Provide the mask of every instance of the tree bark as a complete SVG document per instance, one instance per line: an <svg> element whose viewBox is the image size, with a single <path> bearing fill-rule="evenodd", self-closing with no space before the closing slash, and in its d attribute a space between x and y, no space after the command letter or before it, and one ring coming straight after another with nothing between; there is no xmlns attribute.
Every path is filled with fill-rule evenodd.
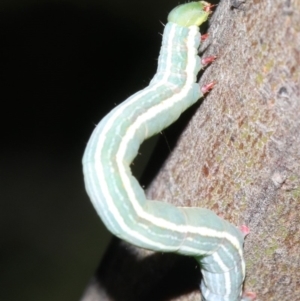
<svg viewBox="0 0 300 301"><path fill-rule="evenodd" d="M209 208L235 225L247 225L251 231L245 241L245 256L247 271L245 290L256 292L258 301L276 300L287 301L299 299L300 291L300 103L300 0L259 0L235 1L221 1L210 21L209 37L201 48L205 56L217 54L217 60L204 72L199 85L214 81L218 82L198 109L177 142L176 147L147 191L149 199L163 200L179 206L193 206ZM200 280L199 269L193 259L171 254L156 254L130 246L122 242L114 241L96 275L83 296L82 301L111 300L201 300L197 285Z"/></svg>

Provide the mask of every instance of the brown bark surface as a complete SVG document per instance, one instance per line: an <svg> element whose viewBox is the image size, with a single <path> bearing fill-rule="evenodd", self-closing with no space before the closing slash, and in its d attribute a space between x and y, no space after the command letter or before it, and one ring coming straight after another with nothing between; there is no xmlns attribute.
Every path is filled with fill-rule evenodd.
<svg viewBox="0 0 300 301"><path fill-rule="evenodd" d="M221 1L210 21L209 38L202 47L205 55L217 55L218 59L204 72L199 85L212 81L217 81L215 88L205 99L181 136L175 149L148 190L149 199L164 200L179 206L195 206L209 208L236 225L246 224L251 231L245 242L245 257L247 268L245 291L255 291L260 301L278 300L282 301L299 300L300 294L300 104L300 0L249 0L245 1ZM145 251L137 250L122 243L114 243L99 270L97 275L82 300L201 300L197 287L197 276L193 275L195 283L181 287L182 282L190 277L196 265L192 262L170 255L154 254L144 257ZM152 292L167 290L166 286L171 291L159 297ZM162 283L168 283L174 275L175 281L163 287ZM182 272L183 267L190 264L190 270ZM175 275L181 275L177 281ZM113 286L120 294L113 291Z"/></svg>

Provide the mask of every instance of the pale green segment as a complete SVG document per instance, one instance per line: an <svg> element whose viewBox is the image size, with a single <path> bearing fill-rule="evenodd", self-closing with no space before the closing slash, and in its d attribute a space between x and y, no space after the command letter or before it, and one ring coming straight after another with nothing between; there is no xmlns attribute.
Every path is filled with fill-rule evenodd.
<svg viewBox="0 0 300 301"><path fill-rule="evenodd" d="M149 137L161 131L175 121L180 115L184 111L202 96L199 86L196 82L196 76L201 67L200 60L197 53L200 42L200 34L195 30L194 26L186 27L189 22L182 25L178 25L181 13L186 16L182 20L197 20L192 16L198 11L202 23L207 17L208 13L203 11L202 2L193 2L180 6L169 14L172 21L165 26L162 46L158 62L158 69L149 86L133 95L109 113L97 126L90 139L83 158L84 175L86 188L92 202L103 222L112 233L120 238L140 247L158 251L173 252L193 256L203 265L201 269L204 279L201 285L201 290L205 301L240 301L241 288L244 277L244 263L242 255L243 236L234 226L215 215L212 211L200 208L179 208L164 202L147 200L144 191L135 178L131 175L130 164L138 152L140 144ZM120 151L125 140L125 152L120 157ZM129 134L131 129L135 129L133 135ZM193 21L193 25L198 25L199 21ZM190 10L191 17L186 17ZM121 161L122 168L117 163ZM144 216L151 216L150 220Z"/></svg>
<svg viewBox="0 0 300 301"><path fill-rule="evenodd" d="M150 109L157 107L158 111L153 117L145 121L137 130L126 146L126 151L122 159L128 175L131 174L129 166L137 154L141 143L147 138L159 132L178 119L181 113L193 104L202 96L199 86L196 82L196 75L201 67L197 52L200 42L199 32L192 40L194 45L193 58L195 63L191 63L192 59L187 57L186 48L177 46L186 42L190 34L190 30L168 22L165 27L163 39L163 46L159 58L158 71L147 88L133 95L109 113L99 124L95 130L87 146L83 160L86 188L95 207L105 225L117 236L145 248L155 249L151 244L144 243L125 232L118 219L112 211L107 209L109 205L107 197L102 187L103 183L99 179L99 175L104 178L109 191L109 195L113 196L114 205L118 208L128 228L132 229L152 241L159 241L164 248L169 247L169 251L177 251L186 234L180 234L154 225L140 218L135 211L119 172L116 160L117 153L129 127L136 122L137 118L147 116ZM186 225L184 213L178 208L166 203L154 203L147 201L143 190L135 178L130 176L130 186L134 187L135 197L146 212L163 218L178 225ZM186 86L185 97L172 104L170 100L179 93ZM211 246L204 242L203 247L199 246L198 251L206 254ZM106 136L100 151L96 155L99 138ZM101 169L97 170L95 166L95 156L101 160ZM106 133L107 125L116 115L120 114L109 127ZM190 74L188 75L184 71L189 63ZM219 239L212 238L216 246L219 244ZM180 67L175 67L177 60L180 61ZM187 87L187 75L191 84ZM169 106L161 107L169 101ZM176 41L175 47L169 47ZM157 247L156 250L162 250L162 247ZM202 240L198 240L200 245ZM222 229L222 226L217 228Z"/></svg>
<svg viewBox="0 0 300 301"><path fill-rule="evenodd" d="M197 2L192 2L180 5L176 7L169 13L168 18L168 22L172 22L179 25L184 27L188 27L194 25L199 26L206 21L209 15L209 12L205 11L204 12L204 7L208 5L208 3L204 1L201 1Z"/></svg>
<svg viewBox="0 0 300 301"><path fill-rule="evenodd" d="M177 86L177 90L185 85L187 78L187 74L183 71L187 65L188 55L186 43L190 31L191 30L187 27L178 26L177 24L167 23L165 27L164 32L162 43L158 60L158 65L157 72L154 77L149 84L154 84L161 81L165 77L166 71L168 68L169 77L169 81L173 84ZM189 46L194 49L194 57L196 61L192 71L194 72L194 81L193 86L195 90L195 95L192 96L193 100L195 98L199 99L201 95L199 94L200 92L199 86L195 83L197 74L201 68L201 63L200 58L198 55L198 48L200 44L200 34L197 33L193 40ZM170 36L172 36L172 47L170 47ZM175 36L172 31L175 27L176 31ZM158 126L160 132L161 127L162 126Z"/></svg>

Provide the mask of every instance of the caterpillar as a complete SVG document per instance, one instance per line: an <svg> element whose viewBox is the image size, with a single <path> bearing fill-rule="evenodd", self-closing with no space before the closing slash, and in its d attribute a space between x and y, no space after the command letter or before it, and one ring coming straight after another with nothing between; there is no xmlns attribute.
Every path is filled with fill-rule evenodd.
<svg viewBox="0 0 300 301"><path fill-rule="evenodd" d="M106 115L96 127L87 145L83 158L83 169L86 190L97 212L108 229L117 237L139 247L162 252L173 252L193 257L199 262L203 278L200 287L203 299L207 301L251 301L253 296L242 296L242 287L245 276L245 267L243 252L244 233L208 209L177 207L165 202L147 199L144 191L132 174L129 166L137 155L139 147L144 140L158 133L179 118L180 114L197 101L211 86L201 89L196 82L196 77L203 64L198 55L198 50L201 40L199 26L206 21L210 13L210 4L204 1L198 1L177 6L169 13L168 22L165 26L158 64L157 72L151 81L148 87L134 94Z"/></svg>

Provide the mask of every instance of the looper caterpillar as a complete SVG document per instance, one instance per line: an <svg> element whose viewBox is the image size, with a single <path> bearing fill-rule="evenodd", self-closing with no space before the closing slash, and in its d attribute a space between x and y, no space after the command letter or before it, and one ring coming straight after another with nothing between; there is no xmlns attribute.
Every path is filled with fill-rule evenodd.
<svg viewBox="0 0 300 301"><path fill-rule="evenodd" d="M208 209L176 207L164 202L147 200L144 191L131 173L130 164L136 156L141 142L162 130L178 119L181 113L197 101L211 87L201 90L196 82L196 76L202 66L198 51L201 39L199 27L209 16L211 6L207 2L199 1L180 5L170 12L164 31L157 72L147 88L136 93L114 109L98 124L89 141L83 159L83 166L86 190L94 206L107 228L116 236L136 246L156 251L173 252L194 257L201 264L203 279L200 287L204 301L239 301L253 300L252 296L242 297L242 286L245 276L245 265L243 257L243 249L244 233Z"/></svg>

